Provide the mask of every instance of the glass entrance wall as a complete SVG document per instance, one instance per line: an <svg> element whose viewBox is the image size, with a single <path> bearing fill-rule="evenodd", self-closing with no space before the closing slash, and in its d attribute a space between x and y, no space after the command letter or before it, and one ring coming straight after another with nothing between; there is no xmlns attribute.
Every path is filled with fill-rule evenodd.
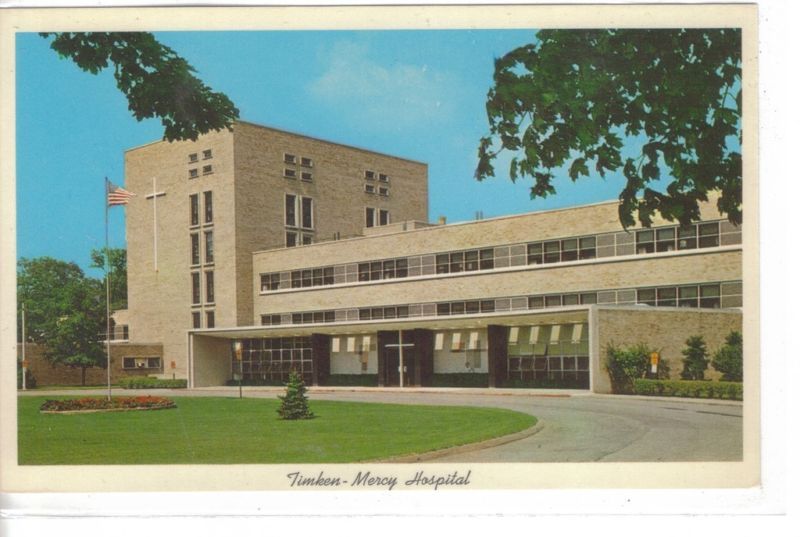
<svg viewBox="0 0 800 537"><path fill-rule="evenodd" d="M311 337L289 337L287 338L258 338L241 340L242 348L241 372L243 381L268 384L275 383L283 383L288 381L290 372L294 371L301 375L305 383L311 385L313 370ZM234 356L232 360L232 378L237 372L238 364Z"/></svg>
<svg viewBox="0 0 800 537"><path fill-rule="evenodd" d="M585 322L576 324L559 324L509 327L508 360L508 373L507 380L510 385L533 385L589 389L589 355L588 326Z"/></svg>

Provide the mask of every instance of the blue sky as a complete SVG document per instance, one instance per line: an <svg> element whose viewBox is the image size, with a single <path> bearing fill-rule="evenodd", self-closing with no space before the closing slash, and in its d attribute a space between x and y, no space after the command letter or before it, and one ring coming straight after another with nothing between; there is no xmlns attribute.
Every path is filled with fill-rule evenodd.
<svg viewBox="0 0 800 537"><path fill-rule="evenodd" d="M619 177L585 179L574 185L563 176L556 180L557 196L531 201L528 181L510 182L502 159L496 165L497 178L479 183L473 178L479 138L486 134L485 97L492 83L493 59L535 38L535 30L187 32L157 33L157 37L184 57L198 70L198 76L214 89L226 93L239 108L241 119L426 162L429 166L430 220L444 214L450 222L474 219L477 210L489 217L615 199L623 182ZM90 249L104 246L104 177L124 184L123 156L126 149L162 138L163 131L158 120L135 121L109 70L94 77L56 55L38 34L17 34L17 257L51 256L88 266ZM111 246L124 247L124 209L111 209Z"/></svg>

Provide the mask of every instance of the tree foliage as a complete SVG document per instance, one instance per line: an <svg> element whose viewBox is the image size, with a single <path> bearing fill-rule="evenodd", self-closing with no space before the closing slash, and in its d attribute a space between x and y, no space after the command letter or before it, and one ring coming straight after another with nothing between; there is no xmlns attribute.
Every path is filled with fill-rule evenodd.
<svg viewBox="0 0 800 537"><path fill-rule="evenodd" d="M698 202L707 201L709 191L719 191L718 210L736 225L741 222L742 181L741 144L741 31L737 29L629 29L621 30L549 30L537 32L537 42L517 48L495 61L494 84L489 92L486 106L490 133L480 141L476 178L480 180L494 176L494 160L503 149L512 152L510 179L532 178L531 199L555 194L554 170L565 165L571 180L621 170L627 182L619 197L619 218L626 228L638 221L649 227L655 214L684 225L699 218ZM668 185L661 189L652 183L662 180L662 168L669 169ZM631 147L640 149L634 156L625 156Z"/></svg>
<svg viewBox="0 0 800 537"><path fill-rule="evenodd" d="M287 384L285 395L278 397L281 401L281 405L278 410L278 414L282 419L286 420L309 419L315 417L308 405L308 399L306 395L306 387L298 372L292 371Z"/></svg>
<svg viewBox="0 0 800 537"><path fill-rule="evenodd" d="M108 252L110 261L110 280L111 310L125 309L127 306L127 251L123 248L109 248ZM90 254L91 258L91 267L97 269L106 270L106 249L93 249Z"/></svg>
<svg viewBox="0 0 800 537"><path fill-rule="evenodd" d="M183 58L168 47L160 43L150 32L70 32L66 33L41 33L44 38L54 37L50 47L63 58L71 58L82 70L95 74L112 65L118 89L122 91L128 99L129 109L137 120L159 117L165 129L164 140L195 140L201 134L230 127L238 117L238 110L225 94L213 91L194 75L195 69Z"/></svg>
<svg viewBox="0 0 800 537"><path fill-rule="evenodd" d="M18 264L17 284L18 288L18 301L25 304L26 312L26 339L44 345L44 356L51 363L83 368L105 365L106 359L103 347L102 334L105 330L105 302L101 281L86 277L78 265L47 257L33 259L21 259Z"/></svg>
<svg viewBox="0 0 800 537"><path fill-rule="evenodd" d="M725 343L714 355L711 364L718 372L722 373L721 381L729 381L742 382L743 378L743 341L742 334L737 331L732 331L726 338Z"/></svg>
<svg viewBox="0 0 800 537"><path fill-rule="evenodd" d="M685 341L686 347L681 351L684 357L683 362L683 370L680 377L685 380L704 380L709 361L705 342L703 336L691 336Z"/></svg>
<svg viewBox="0 0 800 537"><path fill-rule="evenodd" d="M609 374L613 393L633 393L633 381L637 379L646 378L648 374L651 354L657 351L644 343L640 343L626 347L620 347L613 344L607 345L605 367ZM663 359L658 365L656 378L669 378L669 367Z"/></svg>

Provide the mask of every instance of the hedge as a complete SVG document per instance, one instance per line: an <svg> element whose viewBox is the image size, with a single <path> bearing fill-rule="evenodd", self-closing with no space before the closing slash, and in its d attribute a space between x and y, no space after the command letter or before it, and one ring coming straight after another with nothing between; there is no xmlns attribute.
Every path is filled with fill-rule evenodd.
<svg viewBox="0 0 800 537"><path fill-rule="evenodd" d="M710 381L666 380L635 379L633 383L633 393L637 395L664 396L698 398L743 400L743 384L738 382Z"/></svg>
<svg viewBox="0 0 800 537"><path fill-rule="evenodd" d="M500 383L501 387L508 388L526 388L549 389L589 389L588 381L574 380L548 379L510 379Z"/></svg>
<svg viewBox="0 0 800 537"><path fill-rule="evenodd" d="M241 386L285 386L286 382L285 381L269 379L260 379L257 378L253 379L245 379L241 380ZM240 386L240 380L230 379L226 381L226 386Z"/></svg>
<svg viewBox="0 0 800 537"><path fill-rule="evenodd" d="M436 387L488 387L488 374L478 373L442 373L438 374L433 374L431 380L431 386Z"/></svg>
<svg viewBox="0 0 800 537"><path fill-rule="evenodd" d="M161 379L150 377L123 377L118 380L116 384L125 389L146 389L169 388L187 388L187 379Z"/></svg>
<svg viewBox="0 0 800 537"><path fill-rule="evenodd" d="M322 385L329 386L348 386L371 387L378 387L378 378L377 374L334 374L327 377Z"/></svg>

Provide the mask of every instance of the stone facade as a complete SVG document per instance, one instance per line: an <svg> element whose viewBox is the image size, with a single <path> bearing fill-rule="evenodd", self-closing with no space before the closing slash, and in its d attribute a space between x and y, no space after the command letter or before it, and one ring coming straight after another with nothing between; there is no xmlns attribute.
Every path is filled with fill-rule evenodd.
<svg viewBox="0 0 800 537"><path fill-rule="evenodd" d="M427 165L415 162L239 121L232 130L208 134L193 142L155 142L126 152L126 189L137 194L127 206L127 226L130 341L137 343L163 342L165 363L176 362L176 375L187 378L188 331L194 326L209 327L211 315L215 326L238 326L251 324L253 316L252 252L285 246L287 230L316 242L359 235L365 224L366 207L388 210L390 220L427 220ZM286 228L285 219L286 193L312 199L313 223L310 229ZM210 232L214 260L206 258L206 238ZM193 304L194 278L199 279L200 301ZM192 223L192 195L197 201L197 223ZM209 278L213 278L213 301L207 293ZM365 184L374 184L375 194L365 193ZM210 219L206 217L208 195L212 206ZM294 165L286 162L288 154L294 156ZM374 172L374 179L365 178L366 171ZM386 195L379 195L377 188L387 188Z"/></svg>

